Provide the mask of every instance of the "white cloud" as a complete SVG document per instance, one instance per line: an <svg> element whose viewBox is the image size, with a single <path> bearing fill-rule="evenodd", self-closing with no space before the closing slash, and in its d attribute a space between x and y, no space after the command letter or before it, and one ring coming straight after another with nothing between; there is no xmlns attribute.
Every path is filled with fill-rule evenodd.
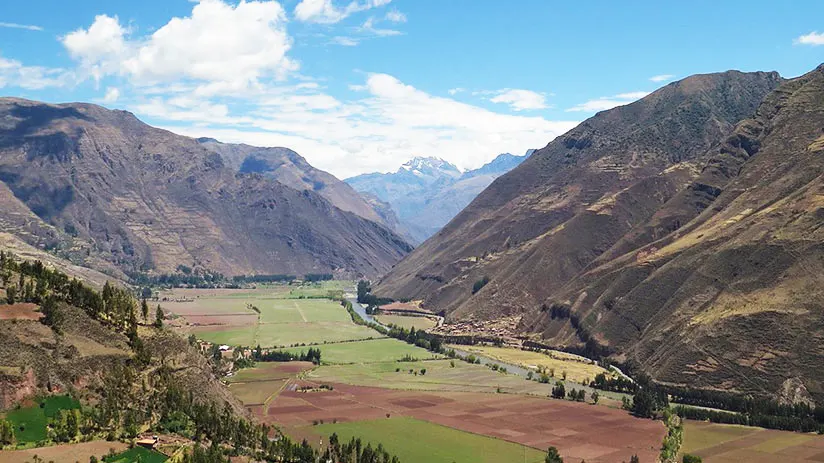
<svg viewBox="0 0 824 463"><path fill-rule="evenodd" d="M817 31L813 31L808 34L798 37L794 42L796 44L804 45L819 46L824 45L824 33L818 33Z"/></svg>
<svg viewBox="0 0 824 463"><path fill-rule="evenodd" d="M120 90L115 87L108 87L103 98L103 103L114 103L119 99L120 95Z"/></svg>
<svg viewBox="0 0 824 463"><path fill-rule="evenodd" d="M43 31L42 27L35 25L20 24L16 23L6 22L0 22L0 27L7 28L11 28L28 30L35 31Z"/></svg>
<svg viewBox="0 0 824 463"><path fill-rule="evenodd" d="M204 100L202 106L185 109L178 99L156 97L131 109L141 116L149 116L162 122L163 127L189 136L210 136L229 142L241 142L265 146L288 146L305 156L309 162L342 178L364 172L394 170L412 155L423 154L441 157L463 168L478 167L501 152L516 152L543 145L576 125L576 121L550 121L543 118L501 114L448 98L433 96L386 74L369 74L364 84L360 86L361 96L344 102L315 89L288 87L269 88L245 102L254 102L253 109L244 106L241 116L235 116L231 104L227 107Z"/></svg>
<svg viewBox="0 0 824 463"><path fill-rule="evenodd" d="M389 4L392 0L377 0L351 1L346 7L340 8L334 5L333 0L301 0L296 6L294 10L294 15L297 20L305 22L324 24L333 24L341 21L347 17L355 13L383 6Z"/></svg>
<svg viewBox="0 0 824 463"><path fill-rule="evenodd" d="M0 55L0 88L11 87L17 87L29 90L37 90L49 87L64 87L72 85L75 81L75 77L73 73L64 69L56 68L49 68L37 66L25 66L20 61L4 58Z"/></svg>
<svg viewBox="0 0 824 463"><path fill-rule="evenodd" d="M286 56L292 42L285 29L286 14L277 1L241 2L234 6L219 0L203 0L194 6L190 17L174 18L147 37L131 39L128 31L120 25L118 18L100 15L88 29L79 29L61 38L73 58L80 62L82 68L98 79L107 74L119 74L132 78L134 83L145 84L186 79L208 83L213 90L234 91L255 85L263 76L275 75L280 78L297 69L297 64Z"/></svg>
<svg viewBox="0 0 824 463"><path fill-rule="evenodd" d="M585 102L566 109L567 112L595 112L607 110L619 106L625 105L644 97L650 94L650 92L640 91L623 93L608 97L603 97Z"/></svg>
<svg viewBox="0 0 824 463"><path fill-rule="evenodd" d="M459 93L465 92L467 90L465 89L460 87L456 87L448 90L449 95L451 95L453 96Z"/></svg>
<svg viewBox="0 0 824 463"><path fill-rule="evenodd" d="M331 44L339 45L344 46L356 46L360 43L359 40L351 37L341 36L334 36L330 41Z"/></svg>
<svg viewBox="0 0 824 463"><path fill-rule="evenodd" d="M656 75L649 78L650 81L655 82L664 82L672 80L675 76L671 74L662 74L660 75Z"/></svg>
<svg viewBox="0 0 824 463"><path fill-rule="evenodd" d="M406 23L407 19L406 15L397 10L392 10L388 12L385 17L385 20L396 23Z"/></svg>
<svg viewBox="0 0 824 463"><path fill-rule="evenodd" d="M544 109L548 107L546 103L544 94L528 90L518 89L503 89L495 96L489 100L494 103L505 103L510 105L510 107L516 111Z"/></svg>
<svg viewBox="0 0 824 463"><path fill-rule="evenodd" d="M378 21L373 17L369 17L358 29L358 31L365 34L370 35L381 37L394 36L403 34L402 32L397 30L391 29L379 28L375 26Z"/></svg>

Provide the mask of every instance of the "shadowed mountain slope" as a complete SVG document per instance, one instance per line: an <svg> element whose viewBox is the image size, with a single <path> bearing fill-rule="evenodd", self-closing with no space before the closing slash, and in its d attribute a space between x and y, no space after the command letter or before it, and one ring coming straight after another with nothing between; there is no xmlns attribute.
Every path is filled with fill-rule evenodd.
<svg viewBox="0 0 824 463"><path fill-rule="evenodd" d="M21 238L34 243L47 233L86 244L90 258L99 258L126 272L150 271L173 272L180 264L229 274L334 272L349 275L379 275L411 249L402 239L383 226L338 208L313 190L300 191L258 174L239 174L225 163L221 155L202 146L198 141L145 125L128 112L107 110L90 104L51 105L26 100L0 98L0 179L12 193L17 214L9 219L4 207L3 220L22 224L21 203L33 213L32 226L19 225Z"/></svg>

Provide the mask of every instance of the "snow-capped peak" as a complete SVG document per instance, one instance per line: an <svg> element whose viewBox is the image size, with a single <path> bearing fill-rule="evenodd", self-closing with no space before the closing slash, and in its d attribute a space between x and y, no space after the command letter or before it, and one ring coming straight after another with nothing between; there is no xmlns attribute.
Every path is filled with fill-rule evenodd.
<svg viewBox="0 0 824 463"><path fill-rule="evenodd" d="M440 158L434 157L422 157L418 156L403 164L399 170L405 170L410 172L417 176L439 176L443 175L456 176L460 175L461 171L454 165Z"/></svg>

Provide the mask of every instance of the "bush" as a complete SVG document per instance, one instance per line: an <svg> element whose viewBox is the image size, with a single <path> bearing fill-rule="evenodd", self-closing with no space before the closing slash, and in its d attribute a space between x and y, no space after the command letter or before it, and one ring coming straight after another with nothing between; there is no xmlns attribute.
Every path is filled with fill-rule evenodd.
<svg viewBox="0 0 824 463"><path fill-rule="evenodd" d="M685 463L702 463L702 458L698 456L689 454L685 454L683 457L682 462Z"/></svg>
<svg viewBox="0 0 824 463"><path fill-rule="evenodd" d="M472 289L472 294L474 295L475 294L483 288L490 281L488 277L484 276L479 280L475 282Z"/></svg>

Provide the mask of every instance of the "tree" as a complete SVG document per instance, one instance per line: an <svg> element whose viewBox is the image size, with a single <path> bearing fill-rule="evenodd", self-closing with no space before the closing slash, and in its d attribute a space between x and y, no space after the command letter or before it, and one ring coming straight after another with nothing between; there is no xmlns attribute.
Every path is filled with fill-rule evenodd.
<svg viewBox="0 0 824 463"><path fill-rule="evenodd" d="M545 463L563 463L563 459L560 455L556 447L553 446L548 448L547 454L545 458Z"/></svg>
<svg viewBox="0 0 824 463"><path fill-rule="evenodd" d="M555 385L552 389L551 394L552 397L558 399L562 399L566 396L566 392L565 387L563 382L559 381L557 381Z"/></svg>
<svg viewBox="0 0 824 463"><path fill-rule="evenodd" d="M640 463L640 460L638 456L637 455L633 455L630 460L630 463Z"/></svg>
<svg viewBox="0 0 824 463"><path fill-rule="evenodd" d="M11 305L16 303L17 295L17 288L13 285L8 285L6 289L6 295L7 303Z"/></svg>
<svg viewBox="0 0 824 463"><path fill-rule="evenodd" d="M639 417L650 418L654 416L656 410L654 398L650 392L646 389L640 389L635 395L633 399L632 410L633 414Z"/></svg>
<svg viewBox="0 0 824 463"><path fill-rule="evenodd" d="M599 400L600 395L599 395L598 391L593 391L590 397L594 404L597 404Z"/></svg>
<svg viewBox="0 0 824 463"><path fill-rule="evenodd" d="M4 420L0 420L0 447L7 445L11 445L16 442L15 435L14 426L8 421Z"/></svg>
<svg viewBox="0 0 824 463"><path fill-rule="evenodd" d="M357 300L360 304L366 302L366 297L371 290L371 288L368 281L364 280L360 280L357 285Z"/></svg>
<svg viewBox="0 0 824 463"><path fill-rule="evenodd" d="M149 311L149 307L147 301L148 300L144 297L142 300L141 305L141 312L144 323L148 321Z"/></svg>
<svg viewBox="0 0 824 463"><path fill-rule="evenodd" d="M155 327L160 328L163 326L163 322L165 318L164 312L163 311L160 305L158 304L156 311L156 318L154 323Z"/></svg>
<svg viewBox="0 0 824 463"><path fill-rule="evenodd" d="M689 454L685 454L683 457L682 462L685 463L702 463L702 458L699 456Z"/></svg>
<svg viewBox="0 0 824 463"><path fill-rule="evenodd" d="M61 325L64 319L64 315L58 304L57 299L50 295L42 304L40 309L44 316L42 322L46 325L51 327L55 332L60 333Z"/></svg>

